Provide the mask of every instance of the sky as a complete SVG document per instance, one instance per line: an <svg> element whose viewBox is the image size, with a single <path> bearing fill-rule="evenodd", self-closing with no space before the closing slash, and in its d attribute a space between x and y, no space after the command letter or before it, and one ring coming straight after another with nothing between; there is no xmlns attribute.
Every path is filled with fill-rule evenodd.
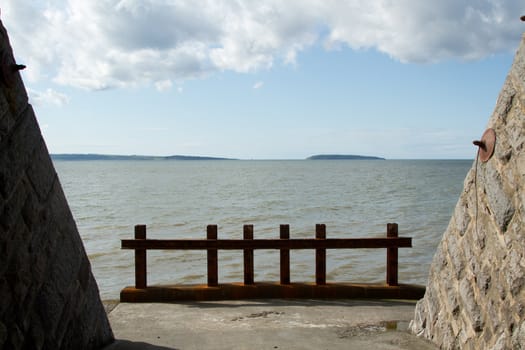
<svg viewBox="0 0 525 350"><path fill-rule="evenodd" d="M193 155L256 159L302 159L314 154L353 154L379 156L389 159L473 159L477 151L471 141L480 138L491 115L525 28L520 16L525 15L525 3L521 0L375 0L251 0L92 0L2 0L0 18L7 29L16 61L27 66L22 76L50 153L90 153L132 155Z"/></svg>

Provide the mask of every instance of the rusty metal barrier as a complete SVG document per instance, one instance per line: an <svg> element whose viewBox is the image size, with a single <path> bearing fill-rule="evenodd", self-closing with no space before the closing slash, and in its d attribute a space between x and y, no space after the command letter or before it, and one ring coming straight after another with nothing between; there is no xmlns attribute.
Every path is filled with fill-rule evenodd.
<svg viewBox="0 0 525 350"><path fill-rule="evenodd" d="M413 285L399 285L398 280L398 248L412 247L412 239L408 237L398 237L398 224L388 223L386 237L372 238L326 238L326 225L316 224L315 239L290 239L289 225L280 225L280 239L253 239L253 225L243 225L243 239L218 239L218 225L207 225L207 239L147 239L145 224L135 226L135 239L122 240L122 249L135 249L135 287L125 287L121 292L121 302L144 302L186 300L205 300L259 298L388 298L419 299L424 295L424 287ZM147 286L147 250L207 250L207 285ZM362 249L364 248L386 248L386 284L326 283L326 249ZM218 250L242 250L244 257L244 283L219 284L218 273ZM280 250L280 283L254 281L254 254L255 249ZM315 250L315 283L290 283L290 250L309 249Z"/></svg>

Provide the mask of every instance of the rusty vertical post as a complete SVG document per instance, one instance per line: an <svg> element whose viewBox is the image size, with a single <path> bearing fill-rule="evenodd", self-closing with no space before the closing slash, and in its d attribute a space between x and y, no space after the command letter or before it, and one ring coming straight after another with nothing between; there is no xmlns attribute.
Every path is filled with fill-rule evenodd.
<svg viewBox="0 0 525 350"><path fill-rule="evenodd" d="M253 249L244 249L244 284L249 285L254 284L254 258ZM253 225L244 225L243 230L243 238L246 240L253 240Z"/></svg>
<svg viewBox="0 0 525 350"><path fill-rule="evenodd" d="M290 253L289 249L281 248L280 251L280 284L290 284ZM282 224L284 225L280 225L280 240L289 240L290 236L289 229L289 225Z"/></svg>
<svg viewBox="0 0 525 350"><path fill-rule="evenodd" d="M147 260L146 249L135 249L135 288L140 289L147 289ZM137 240L146 240L146 225L135 225L134 238Z"/></svg>
<svg viewBox="0 0 525 350"><path fill-rule="evenodd" d="M322 248L318 248L316 251L316 285L326 285L326 249ZM326 239L326 225L322 224L316 224L316 239L322 240Z"/></svg>
<svg viewBox="0 0 525 350"><path fill-rule="evenodd" d="M218 256L217 249L207 249L207 270L208 286L218 286ZM207 240L218 240L218 230L217 225L207 225Z"/></svg>
<svg viewBox="0 0 525 350"><path fill-rule="evenodd" d="M387 248L387 268L386 283L390 286L398 286L398 248L396 247L394 248ZM387 238L398 238L398 223L387 223Z"/></svg>

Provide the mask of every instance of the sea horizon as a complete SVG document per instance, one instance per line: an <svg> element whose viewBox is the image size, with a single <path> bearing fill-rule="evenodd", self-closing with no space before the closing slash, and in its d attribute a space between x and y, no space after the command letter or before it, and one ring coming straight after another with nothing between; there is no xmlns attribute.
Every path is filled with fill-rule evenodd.
<svg viewBox="0 0 525 350"><path fill-rule="evenodd" d="M182 155L178 154L162 155L141 154L97 153L87 152L89 153L50 153L51 158L55 161L72 160L86 161L97 160L106 160L104 159L89 159L90 156L111 157L122 157L122 159L106 159L115 161L122 160L153 160L157 159L162 160L168 160L179 161L185 159L167 159L171 157L181 157L196 158L194 159L186 159L190 161L206 160L229 161L289 161L314 160L314 159L307 159L316 155L326 155L324 154L317 154L309 156L293 158L237 158L228 156L193 155ZM357 155L355 156L372 157L377 157L381 159L315 159L316 160L347 160L351 161L368 160L415 160L430 161L434 160L439 161L464 161L475 160L475 156L471 158L389 158L373 155ZM355 154L337 153L327 155L353 155ZM70 156L72 159L64 159L63 156Z"/></svg>

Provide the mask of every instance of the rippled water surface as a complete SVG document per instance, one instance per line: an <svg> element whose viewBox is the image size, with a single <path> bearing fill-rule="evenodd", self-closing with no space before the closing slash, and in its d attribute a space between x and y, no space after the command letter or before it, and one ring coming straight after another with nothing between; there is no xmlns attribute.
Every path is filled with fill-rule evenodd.
<svg viewBox="0 0 525 350"><path fill-rule="evenodd" d="M358 161L340 161L55 161L55 166L87 251L103 299L116 299L121 288L134 284L133 251L120 250L120 240L132 238L134 224L147 224L149 238L205 238L207 224L218 224L220 238L241 238L243 224L253 224L255 238L279 238L279 224L290 224L291 238L314 237L316 223L327 224L327 238L346 237L377 237L385 235L387 222L398 222L401 236L413 237L413 247L399 250L399 282L425 284L430 262L450 218L463 186L463 181L472 164L472 160ZM148 256L148 284L206 283L206 252L149 251ZM328 250L327 281L379 282L385 279L386 250ZM243 281L242 252L219 251L219 282ZM278 251L255 251L255 280L279 280L279 260ZM314 251L291 251L291 281L314 281Z"/></svg>

